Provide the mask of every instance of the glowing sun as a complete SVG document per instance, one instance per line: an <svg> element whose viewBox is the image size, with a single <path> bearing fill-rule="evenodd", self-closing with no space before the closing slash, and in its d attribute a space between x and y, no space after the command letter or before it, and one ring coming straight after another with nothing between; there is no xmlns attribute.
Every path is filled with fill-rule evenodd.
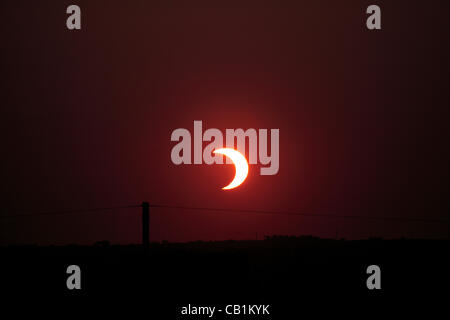
<svg viewBox="0 0 450 320"><path fill-rule="evenodd" d="M214 150L214 153L222 154L230 158L233 163L234 163L236 171L234 179L229 184L221 189L227 190L235 188L242 184L245 180L248 174L249 168L248 163L245 157L239 152L233 149L229 148L221 148Z"/></svg>

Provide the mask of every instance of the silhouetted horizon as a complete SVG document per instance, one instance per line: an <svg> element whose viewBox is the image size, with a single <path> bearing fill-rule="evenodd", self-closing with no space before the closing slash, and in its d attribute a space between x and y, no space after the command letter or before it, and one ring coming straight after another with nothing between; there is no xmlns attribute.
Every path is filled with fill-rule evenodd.
<svg viewBox="0 0 450 320"><path fill-rule="evenodd" d="M294 313L297 299L296 291L301 291L303 299L319 295L321 299L338 297L371 304L374 293L368 291L365 282L367 278L366 268L374 263L382 269L382 293L377 302L379 307L397 300L399 296L425 299L439 295L435 288L450 285L448 251L450 247L450 239L441 240L425 239L405 239L385 240L377 238L361 240L325 239L309 236L295 237L275 236L264 240L230 241L202 241L183 243L151 243L147 249L141 245L113 245L103 242L91 245L41 246L0 246L2 289L23 295L25 287L27 294L38 293L42 297L66 297L70 299L75 295L102 297L125 296L132 298L146 294L150 288L153 296L158 296L160 300L154 308L170 305L170 311L189 297L190 301L204 301L212 297L218 301L256 299L264 299L272 304L283 306L283 311ZM65 287L66 276L65 269L72 264L79 265L82 271L82 291L73 293Z"/></svg>
<svg viewBox="0 0 450 320"><path fill-rule="evenodd" d="M406 237L390 238L385 238L374 236L364 238L352 239L348 239L344 237L338 238L325 238L312 235L272 235L268 236L264 236L260 239L235 239L213 240L200 240L182 241L174 242L166 240L154 241L150 241L149 245L152 247L168 245L200 245L204 244L211 245L220 245L233 243L236 244L246 244L258 242L276 242L280 244L291 242L309 242L313 241L332 242L365 242L382 241L387 242L406 241L415 242L450 241L450 237L434 238L410 238ZM143 243L114 243L108 240L100 240L89 244L70 243L64 244L51 244L41 245L37 243L0 244L0 248L15 247L75 247L126 247L130 246L137 247L142 247Z"/></svg>

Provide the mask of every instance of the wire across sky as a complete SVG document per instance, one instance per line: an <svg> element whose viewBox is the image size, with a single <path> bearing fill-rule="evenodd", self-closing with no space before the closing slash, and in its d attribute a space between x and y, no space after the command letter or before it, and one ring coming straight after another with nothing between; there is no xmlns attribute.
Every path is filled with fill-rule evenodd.
<svg viewBox="0 0 450 320"><path fill-rule="evenodd" d="M403 222L430 223L450 223L450 220L446 219L434 219L419 217L403 217L381 216L371 216L349 215L336 214L314 213L287 211L271 211L261 210L239 209L220 208L208 207L182 206L178 205L156 204L149 204L149 208L158 208L182 210L195 211L218 212L227 213L225 212L252 214L277 215L303 216L306 217L354 219L369 220L394 221ZM0 215L0 219L47 216L91 213L102 212L112 210L135 208L139 208L143 205L129 205L125 206L105 207L100 208L78 209L58 211L21 213L9 215Z"/></svg>

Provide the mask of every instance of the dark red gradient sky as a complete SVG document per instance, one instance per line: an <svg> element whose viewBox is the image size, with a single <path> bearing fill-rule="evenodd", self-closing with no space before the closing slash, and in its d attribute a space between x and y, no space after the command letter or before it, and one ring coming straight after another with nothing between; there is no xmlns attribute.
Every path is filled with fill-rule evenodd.
<svg viewBox="0 0 450 320"><path fill-rule="evenodd" d="M138 204L145 200L154 203L223 208L275 210L369 216L422 217L446 219L449 215L449 78L449 1L375 1L382 9L382 30L372 32L365 29L365 9L372 1L75 1L82 8L82 31L67 31L65 9L72 1L2 1L0 13L1 57L1 76L2 215L21 213ZM427 224L203 212L154 209L151 220L151 241L245 239L280 234L357 238L370 236L395 237L444 237L450 233L448 224ZM170 162L171 131L181 127L193 130L193 120L202 120L205 128L280 128L280 170L277 176L260 176L258 165L251 166L248 180L240 188L227 192L220 190L233 176L233 166L175 165ZM114 243L127 243L140 241L139 208L90 214L1 219L0 244L37 243L44 244L87 243L107 239Z"/></svg>

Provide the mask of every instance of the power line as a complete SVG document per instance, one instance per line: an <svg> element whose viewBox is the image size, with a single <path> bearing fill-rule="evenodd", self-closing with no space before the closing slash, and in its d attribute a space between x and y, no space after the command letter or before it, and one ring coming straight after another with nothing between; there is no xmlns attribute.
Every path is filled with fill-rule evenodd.
<svg viewBox="0 0 450 320"><path fill-rule="evenodd" d="M100 208L80 209L70 210L60 211L40 212L9 215L0 215L0 219L3 218L30 217L43 216L47 216L62 215L69 214L86 213L104 211L117 209L136 208L141 207L141 205L130 205L128 206L124 206L108 207Z"/></svg>
<svg viewBox="0 0 450 320"><path fill-rule="evenodd" d="M374 216L347 215L314 213L309 213L289 211L276 211L241 209L234 209L205 207L182 206L159 204L150 204L150 207L155 208L164 208L169 209L205 211L222 212L245 213L255 214L278 215L303 216L308 217L335 218L349 219L372 220L407 222L432 223L450 223L450 220L446 219L431 219L419 217L404 217ZM59 211L45 212L40 212L0 216L0 218L14 218L27 217L50 216L72 214L77 214L129 208L139 208L143 205L130 205L126 206L122 206L98 208Z"/></svg>
<svg viewBox="0 0 450 320"><path fill-rule="evenodd" d="M150 204L150 207L161 208L167 208L183 210L193 210L208 211L225 212L248 213L260 214L279 215L305 216L310 217L336 218L353 219L381 220L388 221L416 222L433 223L450 223L450 220L444 219L430 219L418 217L398 217L378 216L380 217L372 216L344 215L330 214L311 213L307 213L287 211L277 211L255 210L228 209L224 208L197 207L181 206Z"/></svg>

